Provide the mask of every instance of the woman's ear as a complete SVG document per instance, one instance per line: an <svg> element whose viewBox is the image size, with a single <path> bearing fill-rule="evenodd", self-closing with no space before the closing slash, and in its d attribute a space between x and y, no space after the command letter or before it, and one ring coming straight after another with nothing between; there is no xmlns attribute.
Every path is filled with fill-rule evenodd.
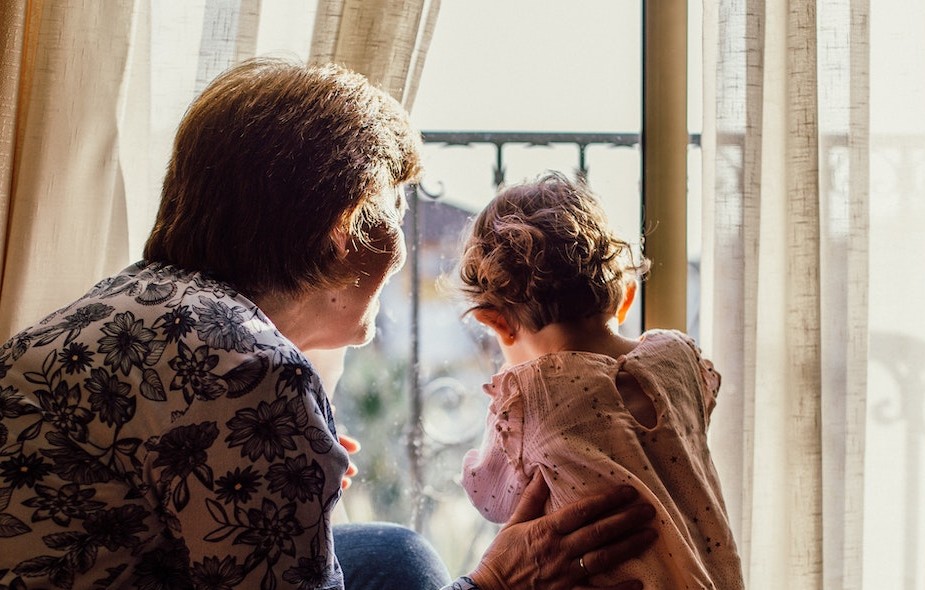
<svg viewBox="0 0 925 590"><path fill-rule="evenodd" d="M342 256L346 255L348 248L348 243L350 239L350 236L348 232L345 228L339 226L332 229L332 240L336 247L339 254Z"/></svg>
<svg viewBox="0 0 925 590"><path fill-rule="evenodd" d="M628 312L631 307L636 295L637 287L636 281L628 282L625 289L624 296L617 313L618 322L622 325Z"/></svg>
<svg viewBox="0 0 925 590"><path fill-rule="evenodd" d="M477 309L472 312L477 321L492 329L503 343L509 346L513 344L516 337L516 332L511 326L503 314L497 310L489 309Z"/></svg>

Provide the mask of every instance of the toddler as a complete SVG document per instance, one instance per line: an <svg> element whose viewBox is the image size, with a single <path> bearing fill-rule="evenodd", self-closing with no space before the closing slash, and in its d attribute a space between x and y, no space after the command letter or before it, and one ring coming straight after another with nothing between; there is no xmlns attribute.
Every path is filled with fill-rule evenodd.
<svg viewBox="0 0 925 590"><path fill-rule="evenodd" d="M678 331L649 330L636 340L619 335L618 328L634 298L637 280L647 271L648 261L635 262L629 244L617 238L608 228L603 212L589 188L553 172L536 181L504 189L476 218L464 248L458 273L473 316L494 332L507 362L484 388L491 399L483 448L466 453L462 482L472 503L489 520L500 523L508 521L525 486L538 471L551 490L547 513L578 499L622 483L632 484L656 509L656 546L616 571L590 554L581 558L580 564L596 585L617 583L628 578L641 578L647 590L701 588L732 590L744 588L740 562L728 523L719 483L707 444L706 433L721 378L690 337Z"/></svg>

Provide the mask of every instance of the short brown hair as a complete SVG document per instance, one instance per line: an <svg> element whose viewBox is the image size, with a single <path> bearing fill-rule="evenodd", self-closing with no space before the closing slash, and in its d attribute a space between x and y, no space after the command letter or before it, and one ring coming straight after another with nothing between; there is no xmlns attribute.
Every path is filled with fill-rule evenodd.
<svg viewBox="0 0 925 590"><path fill-rule="evenodd" d="M507 320L535 332L549 324L578 319L602 313L616 313L622 300L627 282L642 277L649 267L646 259L635 262L630 244L617 237L608 227L605 215L596 198L585 183L572 181L558 173L549 173L534 181L509 187L501 191L475 219L464 247L459 269L462 291L471 304L470 312L476 309L490 309L504 313Z"/></svg>
<svg viewBox="0 0 925 590"><path fill-rule="evenodd" d="M173 264L186 269L208 272L252 297L266 293L293 294L315 285L342 285L351 275L336 244L335 230L340 229L363 243L366 229L388 215L375 195L410 181L420 174L420 134L414 130L404 109L385 92L372 86L363 76L335 65L314 67L279 59L258 58L241 63L217 77L190 106L178 128L172 155L164 181L160 209L143 254L147 260Z"/></svg>

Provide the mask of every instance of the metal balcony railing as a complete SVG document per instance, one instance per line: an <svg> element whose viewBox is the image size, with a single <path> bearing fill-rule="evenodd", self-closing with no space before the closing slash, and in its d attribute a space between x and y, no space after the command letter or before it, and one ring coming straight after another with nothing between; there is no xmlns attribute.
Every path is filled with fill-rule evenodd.
<svg viewBox="0 0 925 590"><path fill-rule="evenodd" d="M499 361L493 339L463 323L449 301L433 294L430 281L436 272L434 262L451 263L458 243L456 231L471 213L450 204L457 195L432 194L422 187L411 187L409 215L405 225L410 256L402 275L388 285L391 299L384 302L379 336L372 345L356 350L338 407L351 425L365 430L355 433L365 442L360 475L373 485L358 486L347 494L347 510L361 519L367 517L408 523L432 539L454 572L469 569L496 531L473 510L457 482L463 452L478 444L487 403L479 388ZM424 133L428 150L454 146L488 146L494 149L477 151L485 181L504 182L507 157L512 169L524 146L575 146L575 174L589 174L585 153L590 146L612 146L640 151L638 133L561 133L441 132ZM876 136L870 139L870 186L872 210L881 216L901 217L903 210L920 208L925 176L921 172L925 157L920 138ZM922 427L917 402L922 382L902 373L908 365L892 361L907 358L895 355L871 360L884 364L900 385L897 399L875 407L871 419L876 425L898 422L909 437L904 463L913 465L922 449ZM828 201L822 234L838 248L849 221L838 209L849 177L849 153L845 136L833 135L826 137L820 154L822 198ZM712 165L723 172L729 186L717 186L717 192L740 193L746 144L740 134L717 134ZM917 498L916 480L904 488L907 503ZM603 161L598 151L591 156L592 167L601 167ZM907 531L908 546L920 546L920 539ZM691 135L690 147L699 147L700 136ZM447 350L456 354L455 360L445 361ZM434 322L435 309L442 316L438 327ZM454 226L442 225L451 214ZM561 148L555 156L561 165L563 152Z"/></svg>
<svg viewBox="0 0 925 590"><path fill-rule="evenodd" d="M422 231L420 209L421 197L438 200L441 195L428 192L421 185L409 187L408 253L408 264L411 284L410 303L411 308L409 377L410 383L410 409L407 445L412 512L410 525L419 531L425 527L425 504L428 496L424 465L427 460L424 453L428 446L423 425L424 403L421 364L421 311L420 300L421 264L420 247ZM589 169L586 154L588 146L606 146L622 148L636 148L640 142L640 133L570 132L509 132L487 131L424 131L423 136L424 144L439 144L443 146L467 146L478 144L495 146L493 182L496 187L505 182L505 148L512 145L545 146L556 144L573 145L576 149L577 166L574 171L578 177L588 178ZM690 136L690 145L699 146L700 134Z"/></svg>

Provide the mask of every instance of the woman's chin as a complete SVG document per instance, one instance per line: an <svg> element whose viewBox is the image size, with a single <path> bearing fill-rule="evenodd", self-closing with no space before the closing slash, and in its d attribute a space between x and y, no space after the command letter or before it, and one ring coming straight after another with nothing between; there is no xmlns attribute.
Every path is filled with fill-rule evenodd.
<svg viewBox="0 0 925 590"><path fill-rule="evenodd" d="M375 315L373 315L371 319L360 326L358 330L352 346L359 347L364 346L372 342L376 335L376 328Z"/></svg>

